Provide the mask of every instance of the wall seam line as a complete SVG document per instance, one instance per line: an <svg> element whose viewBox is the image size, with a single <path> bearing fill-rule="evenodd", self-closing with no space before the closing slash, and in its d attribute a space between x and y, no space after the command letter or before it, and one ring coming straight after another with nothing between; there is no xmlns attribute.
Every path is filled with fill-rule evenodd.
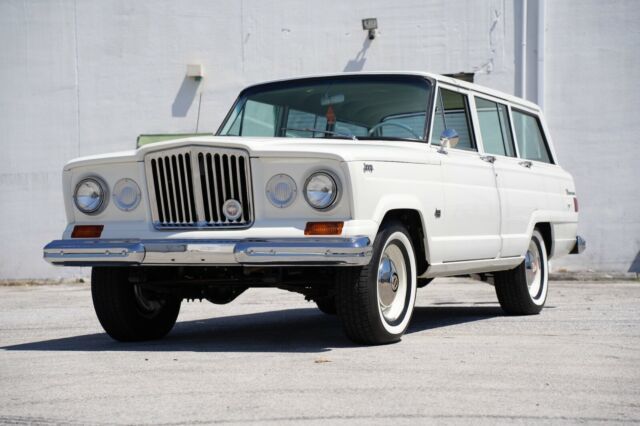
<svg viewBox="0 0 640 426"><path fill-rule="evenodd" d="M81 144L80 137L80 99L79 76L78 46L78 31L77 8L77 0L74 0L74 26L75 68L75 77L76 99L76 126L77 148L77 156L81 155L80 148Z"/></svg>

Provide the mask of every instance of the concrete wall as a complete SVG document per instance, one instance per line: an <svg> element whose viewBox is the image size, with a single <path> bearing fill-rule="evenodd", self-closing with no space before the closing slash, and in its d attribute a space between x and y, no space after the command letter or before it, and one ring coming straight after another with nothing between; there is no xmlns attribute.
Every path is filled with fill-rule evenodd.
<svg viewBox="0 0 640 426"><path fill-rule="evenodd" d="M573 174L576 181L580 204L580 219L579 232L588 240L588 250L579 257L569 257L556 263L554 267L572 270L599 270L640 273L640 145L637 140L640 133L640 31L640 2L634 1L547 1L547 42L545 52L545 112L551 128L560 162Z"/></svg>
<svg viewBox="0 0 640 426"><path fill-rule="evenodd" d="M58 238L64 226L60 174L63 163L76 156L132 148L139 133L215 131L239 90L245 85L264 80L324 72L418 69L440 73L473 72L478 83L514 94L517 83L519 4L508 1L413 1L361 0L350 2L327 0L320 5L303 5L297 1L230 0L226 1L4 1L0 3L0 149L0 278L50 278L87 273L81 270L50 267L41 260L41 246L51 239ZM545 101L561 162L577 176L584 220L580 229L589 239L589 253L562 263L565 268L626 271L639 250L640 220L637 191L631 183L639 177L633 162L639 151L630 136L640 130L632 115L638 111L638 55L640 4L632 1L612 3L605 8L596 2L547 2L546 92ZM199 85L184 78L187 63L202 63L207 76ZM367 17L378 17L380 36L370 43L359 21ZM602 87L604 75L615 77Z"/></svg>

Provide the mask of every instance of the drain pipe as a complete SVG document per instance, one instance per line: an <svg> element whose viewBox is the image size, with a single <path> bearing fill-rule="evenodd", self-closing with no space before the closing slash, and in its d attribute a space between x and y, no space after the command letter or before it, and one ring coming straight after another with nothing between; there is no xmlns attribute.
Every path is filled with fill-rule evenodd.
<svg viewBox="0 0 640 426"><path fill-rule="evenodd" d="M527 37L527 0L522 0L521 3L522 7L521 16L521 52L520 59L521 59L519 72L520 76L520 83L519 94L521 98L526 99L526 55L526 49L527 45L526 41Z"/></svg>
<svg viewBox="0 0 640 426"><path fill-rule="evenodd" d="M536 99L540 109L544 109L544 74L545 70L544 63L545 37L545 0L538 0L537 41L537 97Z"/></svg>

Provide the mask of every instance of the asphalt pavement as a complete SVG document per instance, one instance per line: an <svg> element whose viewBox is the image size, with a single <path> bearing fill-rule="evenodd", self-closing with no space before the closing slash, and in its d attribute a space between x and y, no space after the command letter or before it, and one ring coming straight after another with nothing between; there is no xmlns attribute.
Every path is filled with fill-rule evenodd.
<svg viewBox="0 0 640 426"><path fill-rule="evenodd" d="M595 282L552 282L546 308L539 316L504 317L491 285L464 279L438 279L419 292L411 328L400 343L375 347L355 346L344 337L337 318L323 314L301 296L274 289L251 289L229 305L219 306L204 302L183 303L178 324L167 338L156 342L128 344L114 342L103 332L93 312L89 287L85 284L0 287L0 424L100 424L325 423L395 424L440 423L472 424L521 423L640 423L640 281Z"/></svg>

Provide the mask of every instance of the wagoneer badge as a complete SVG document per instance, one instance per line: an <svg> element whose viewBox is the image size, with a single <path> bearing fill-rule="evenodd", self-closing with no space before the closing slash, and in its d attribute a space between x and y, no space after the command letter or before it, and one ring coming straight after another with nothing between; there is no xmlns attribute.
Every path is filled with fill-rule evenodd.
<svg viewBox="0 0 640 426"><path fill-rule="evenodd" d="M373 171L373 166L372 164L368 164L364 163L363 168L363 173L369 172L372 173Z"/></svg>

